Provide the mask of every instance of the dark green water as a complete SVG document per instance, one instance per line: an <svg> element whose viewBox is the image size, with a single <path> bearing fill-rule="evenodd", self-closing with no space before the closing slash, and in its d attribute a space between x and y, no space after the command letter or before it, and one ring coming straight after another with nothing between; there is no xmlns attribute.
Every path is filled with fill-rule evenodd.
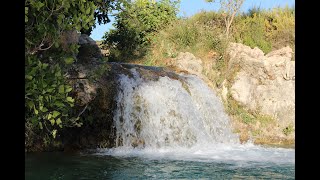
<svg viewBox="0 0 320 180"><path fill-rule="evenodd" d="M280 164L269 162L248 162L244 163L232 162L217 162L213 161L209 162L177 160L163 158L157 159L152 159L139 156L133 157L126 157L105 155L104 156L57 153L27 153L25 160L25 178L28 180L47 180L66 179L70 180L99 179L294 179L295 172L293 163L285 164Z"/></svg>

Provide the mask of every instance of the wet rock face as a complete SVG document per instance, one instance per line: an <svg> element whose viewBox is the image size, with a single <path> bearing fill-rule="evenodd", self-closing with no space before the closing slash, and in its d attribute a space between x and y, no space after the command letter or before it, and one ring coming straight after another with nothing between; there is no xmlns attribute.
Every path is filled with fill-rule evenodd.
<svg viewBox="0 0 320 180"><path fill-rule="evenodd" d="M262 51L257 48L251 49L250 47L237 43L231 43L227 51L230 57L229 66L231 68L236 65L240 65L240 70L237 74L234 82L229 90L233 98L237 101L251 110L257 110L264 114L270 115L276 118L279 122L280 126L286 126L290 124L294 125L295 115L295 61L291 61L292 57L292 49L289 47L285 47L279 50L273 51L266 55L264 55Z"/></svg>
<svg viewBox="0 0 320 180"><path fill-rule="evenodd" d="M115 146L116 131L113 120L116 105L115 98L119 89L118 79L120 75L127 75L128 77L132 77L132 73L131 69L134 69L141 74L141 78L147 81L158 81L159 77L167 76L172 79L176 79L183 82L183 78L170 70L164 68L158 67L143 66L131 64L110 63L106 63L110 68L98 78L94 80L90 79L90 74L102 65L92 64L77 64L74 69L75 73L70 73L70 82L74 88L74 95L76 104L76 108L79 113L83 111L81 116L83 119L83 125L79 128L71 128L67 130L64 135L65 139L64 145L66 150L70 150L73 151L78 149L97 148L97 147L110 148Z"/></svg>

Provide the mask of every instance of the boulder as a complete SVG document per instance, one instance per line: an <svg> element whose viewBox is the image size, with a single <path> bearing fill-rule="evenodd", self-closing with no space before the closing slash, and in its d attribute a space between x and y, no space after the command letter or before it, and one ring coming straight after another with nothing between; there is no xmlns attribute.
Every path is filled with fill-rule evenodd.
<svg viewBox="0 0 320 180"><path fill-rule="evenodd" d="M175 57L174 61L178 68L183 69L191 73L200 74L201 74L203 69L202 64L202 60L198 58L195 57L192 53L186 52L180 52L176 58Z"/></svg>
<svg viewBox="0 0 320 180"><path fill-rule="evenodd" d="M291 48L287 47L271 52L266 55L264 55L262 51L257 48L252 49L249 47L239 43L231 43L227 50L227 52L230 58L229 63L229 69L236 65L240 66L240 70L236 75L229 91L234 99L249 109L261 112L263 114L270 115L277 119L280 126L284 127L295 123L295 62L291 61L293 52Z"/></svg>
<svg viewBox="0 0 320 180"><path fill-rule="evenodd" d="M79 38L78 44L80 45L79 50L77 57L79 63L89 63L89 61L97 61L97 60L102 58L103 56L101 50L94 40L92 38L85 34L81 34Z"/></svg>

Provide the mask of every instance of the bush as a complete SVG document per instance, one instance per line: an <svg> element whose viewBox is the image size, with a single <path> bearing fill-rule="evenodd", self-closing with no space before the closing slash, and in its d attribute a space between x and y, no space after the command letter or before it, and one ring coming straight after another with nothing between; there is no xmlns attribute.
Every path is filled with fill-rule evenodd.
<svg viewBox="0 0 320 180"><path fill-rule="evenodd" d="M276 8L269 12L266 12L266 19L268 19L267 28L267 36L268 41L272 42L272 48L274 49L278 49L285 46L289 45L290 47L294 49L295 45L295 9L293 8L286 7L284 8Z"/></svg>
<svg viewBox="0 0 320 180"><path fill-rule="evenodd" d="M77 122L78 118L70 117L70 108L74 106L74 100L69 94L72 90L71 86L68 85L63 76L62 71L59 65L50 65L46 63L41 63L37 58L33 57L28 57L26 69L25 84L25 89L26 93L25 97L26 101L26 121L32 124L33 127L42 131L47 132L44 134L51 134L53 138L55 138L58 130L64 127L80 126L82 123Z"/></svg>
<svg viewBox="0 0 320 180"><path fill-rule="evenodd" d="M267 36L267 32L265 30L265 19L261 14L257 14L255 13L251 16L247 16L243 18L239 18L239 20L237 24L236 22L236 27L237 31L234 34L235 40L238 42L242 43L251 47L252 48L257 47L263 51L265 53L271 52L272 46L271 42L266 40Z"/></svg>
<svg viewBox="0 0 320 180"><path fill-rule="evenodd" d="M171 22L176 19L177 9L177 5L178 1L163 0L157 2L153 2L149 0L138 0L126 5L125 10L115 16L116 21L114 25L116 29L106 32L103 38L104 39L103 43L110 51L110 61L125 61L130 58L134 58L141 57L145 55L149 47L153 34Z"/></svg>
<svg viewBox="0 0 320 180"><path fill-rule="evenodd" d="M275 8L268 11L257 8L252 9L247 13L237 17L235 21L235 27L233 30L233 35L236 41L252 47L252 48L257 47L261 49L265 53L290 45L294 50L295 42L295 21L294 8L284 7L286 8Z"/></svg>

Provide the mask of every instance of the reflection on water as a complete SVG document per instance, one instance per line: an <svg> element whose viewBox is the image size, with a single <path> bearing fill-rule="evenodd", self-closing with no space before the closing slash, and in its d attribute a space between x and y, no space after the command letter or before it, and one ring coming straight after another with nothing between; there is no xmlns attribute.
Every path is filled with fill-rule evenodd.
<svg viewBox="0 0 320 180"><path fill-rule="evenodd" d="M294 179L294 164L280 164L269 162L248 162L244 164L228 162L208 162L194 161L172 160L164 158L152 159L140 157L128 157L84 155L74 154L73 155L61 153L28 153L26 156L26 161L25 178L30 180L57 179L200 179L265 179Z"/></svg>

